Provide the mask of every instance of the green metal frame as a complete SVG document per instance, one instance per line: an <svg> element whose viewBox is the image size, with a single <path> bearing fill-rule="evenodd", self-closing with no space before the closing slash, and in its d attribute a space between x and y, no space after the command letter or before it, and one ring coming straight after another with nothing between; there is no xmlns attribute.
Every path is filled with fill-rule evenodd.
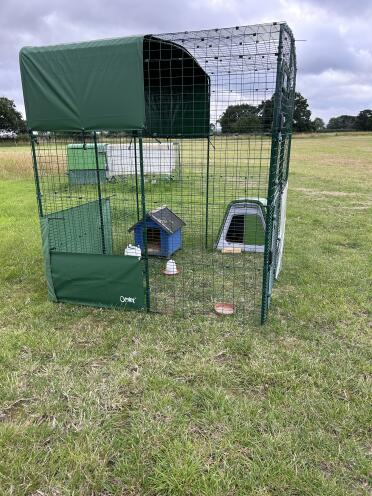
<svg viewBox="0 0 372 496"><path fill-rule="evenodd" d="M148 248L147 231L146 224L144 221L143 226L143 230L144 252L143 256L144 260L145 277L146 295L146 309L148 313L150 310L150 288L149 271ZM139 154L140 166L141 188L142 219L145 219L147 214L146 206L145 189L145 176L144 172L143 149L143 142L142 133L140 130L139 135Z"/></svg>
<svg viewBox="0 0 372 496"><path fill-rule="evenodd" d="M211 75L218 74L219 67L224 67L226 79L229 83L229 89L236 87L239 89L239 80L241 85L240 101L249 101L244 76L250 71L244 72L246 60L251 59L245 49L249 48L254 53L257 49L256 44L265 43L275 32L275 46L270 53L263 53L260 68L266 75L270 64L270 75L266 78L263 95L273 95L273 109L271 134L267 132L267 127L263 128L255 124L246 131L242 132L244 140L261 143L260 158L257 162L253 152L247 151L239 144L239 135L236 139L230 135L222 136L226 141L227 148L230 140L235 140L235 155L227 153L224 159L224 163L219 163L215 145L215 138L205 132L192 132L193 128L199 125L204 129L207 114L209 119L209 110L211 91L210 74L204 73L209 85L202 84L198 98L194 94L196 90L194 79L192 89L188 88L184 89L184 77L181 78L182 89L181 96L187 95L187 102L182 99L182 103L192 104L197 103L197 108L203 104L207 106L202 113L202 124L198 123L195 116L187 122L187 127L183 120L176 128L178 133L172 133L172 126L165 132L158 135L151 132L151 128L130 126L121 128L116 126L101 129L96 123L90 127L77 127L71 127L77 132L82 133L84 148L86 140L90 141L90 147L94 149L91 171L94 181L83 183L75 182L66 180L66 173L62 167L67 163L67 174L69 170L65 155L67 147L56 144L55 152L61 160L57 165L58 171L58 180L48 180L45 176L53 174L55 164L50 160L45 168L43 161L38 164L39 157L50 148L45 136L46 144L44 151L39 146L38 141L42 142L43 136L39 140L30 132L34 174L39 216L47 237L50 227L47 222L54 216L68 208L73 209L80 206L82 200L94 201L96 211L94 223L95 233L94 241L103 255L110 256L114 254L122 256L124 249L128 242L128 234L124 226L129 220L145 218L149 209L161 202L169 202L179 215L189 215L188 230L183 239L185 251L181 252L179 257L181 269L178 280L182 280L183 273L187 277L189 267L182 265L181 255L194 246L205 256L204 250L212 252L215 236L215 229L218 230L219 222L226 205L225 218L231 204L241 201L238 197L247 194L246 200L253 202L256 195L261 195L267 198L267 206L258 198L257 203L266 213L264 253L262 258L262 232L260 239L260 255L245 260L237 256L224 258L219 254L213 258L209 265L195 256L194 262L199 265L187 282L191 285L188 291L193 290L194 282L192 278L196 279L195 288L199 278L204 277L203 270L207 276L200 284L200 292L195 291L195 301L200 300L200 294L207 295L210 299L225 298L229 293L229 285L225 284L224 271L229 268L234 292L239 283L245 287L252 283L249 279L248 268L255 270L254 288L257 296L254 300L255 308L260 314L262 324L266 321L274 282L278 255L278 244L279 222L281 211L281 197L288 179L294 100L296 65L294 42L293 36L287 25L275 23L259 38L254 30L251 34L239 33L239 28L229 28L222 40L216 30L206 32L210 39L210 44L206 43L204 32L196 35L208 54L208 47L213 47L208 56L201 53L201 48L197 45L195 52L199 58L207 63ZM165 139L180 139L189 143L183 147L185 186L183 191L182 185L162 180L145 177L146 144L152 140L158 141L159 136ZM134 166L135 170L130 181L125 177L115 182L105 181L103 176L104 172L100 155L99 132L97 136L96 130L101 131L116 132L126 131L126 135L122 135L117 138L127 144L131 138L130 146L134 146ZM138 285L140 291L142 286L142 294L144 302L138 307L147 311L158 311L156 288L158 274L162 277L162 266L153 257L149 259L149 246L151 246L151 238L143 222L143 239L144 243L141 262L135 273L139 274ZM154 109L147 103L148 119L150 123L151 111L161 121L162 111L174 114L172 105L179 100L174 100L172 94L173 88L170 84L168 92L172 97L170 100L159 98ZM163 40L156 40L163 46L171 40L170 45L177 55L179 51L188 55L187 47L192 51L194 42L192 36L186 41L185 48L181 49L178 45L177 33L166 35ZM113 231L116 238L114 243L104 228L107 223L106 208L106 192L112 200L111 204L113 216L112 217L117 223ZM200 146L202 158L198 164L200 170L193 172L188 171L188 167L199 159L192 140L186 138L196 138L202 140L195 146ZM242 54L232 55L230 44L230 37L234 35L237 30L235 42L237 47L243 45ZM211 284L207 282L208 271L213 272L213 283L223 288L219 293L209 292ZM230 66L224 65L218 59L229 60L228 56L235 57L235 75L230 76ZM214 97L218 103L228 105L233 96L227 96L222 92ZM55 253L48 243L51 239L46 237L44 245L47 253L46 262L50 266L51 255ZM166 76L159 76L159 95L169 82ZM260 109L260 97L255 94L251 93L251 99ZM217 57L214 51L213 43L218 43L223 52ZM221 82L226 80L217 76L211 79L216 84L220 83L223 90L227 90ZM266 191L266 182L262 182L262 178L266 176L268 169L269 175ZM188 203L195 208L188 211L182 202ZM61 129L57 126L53 131L61 131L67 133L70 128ZM237 280L236 274L241 270L243 282ZM228 175L232 175L226 185L220 186ZM235 169L229 169L230 165L228 161L234 162L236 156ZM248 48L243 42L237 43L241 39L248 40L250 35ZM263 159L263 153L270 154L270 160ZM175 192L174 197L167 193L172 187ZM145 61L139 68L145 68L150 59ZM125 207L121 212L118 206L120 201ZM195 109L191 106L188 111L192 116ZM82 237L81 231L76 230L75 235ZM255 173L258 178L258 187L255 183ZM66 135L68 139L72 139L71 133ZM83 260L83 257L76 257L77 265L79 259ZM154 291L150 293L150 281ZM52 273L51 269L47 267L51 278ZM179 174L181 177L181 166L179 163ZM257 71L256 62L252 62L255 66L254 70ZM182 43L186 37L182 33ZM164 277L163 281L173 281ZM99 260L92 256L91 261ZM189 68L190 76L194 73ZM261 165L266 170L261 172ZM83 216L81 216L81 222L83 226ZM44 129L41 124L39 131ZM243 184L247 191L242 190ZM180 62L180 67L183 71L183 66ZM83 189L85 195L80 195ZM240 266L238 260L243 260ZM174 305L172 300L168 305ZM256 85L261 86L259 80ZM175 57L176 61L182 60ZM185 60L189 60L190 54ZM86 253L84 255L96 255ZM203 99L208 92L207 98ZM178 282L175 277L174 283ZM243 269L248 271L243 273ZM223 279L222 284L219 279ZM51 295L53 289L51 285Z"/></svg>
<svg viewBox="0 0 372 496"><path fill-rule="evenodd" d="M102 196L100 180L100 168L98 151L97 142L97 138L95 130L93 136L94 141L95 159L96 164L97 186L97 190L99 206L100 220L101 225L100 226L101 231L102 249L102 253L105 254L106 252L105 240L104 227L103 213L102 204Z"/></svg>
<svg viewBox="0 0 372 496"><path fill-rule="evenodd" d="M292 123L294 104L296 64L293 34L286 24L281 24L280 29L277 63L276 86L274 101L272 132L272 142L269 175L265 244L262 289L261 314L261 324L265 323L267 318L275 275L275 271L278 253L278 234L281 205L281 196L288 179L289 162L292 130ZM283 86L285 73L290 84L289 88ZM283 118L286 122L283 128Z"/></svg>
<svg viewBox="0 0 372 496"><path fill-rule="evenodd" d="M38 170L37 155L36 157L35 143L36 139L32 131L29 132L32 154L33 171L34 173L34 178L36 193L38 209L39 218L43 218L43 212L41 192L40 186L40 182Z"/></svg>
<svg viewBox="0 0 372 496"><path fill-rule="evenodd" d="M209 209L209 183L210 161L210 139L208 136L207 143L207 155L206 176L206 190L205 211L205 249L208 249L208 231Z"/></svg>

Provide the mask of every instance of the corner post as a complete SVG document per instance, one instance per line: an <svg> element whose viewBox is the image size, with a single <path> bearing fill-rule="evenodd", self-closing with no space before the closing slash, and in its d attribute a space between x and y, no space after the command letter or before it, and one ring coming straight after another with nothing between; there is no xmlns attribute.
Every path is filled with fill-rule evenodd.
<svg viewBox="0 0 372 496"><path fill-rule="evenodd" d="M135 172L135 177L136 197L136 201L137 217L137 221L141 220L140 219L139 198L138 176L137 152L137 132L135 131L134 130L133 135L134 152Z"/></svg>
<svg viewBox="0 0 372 496"><path fill-rule="evenodd" d="M140 169L141 191L142 217L143 220L142 225L142 231L144 250L145 279L146 289L146 311L149 312L150 310L150 292L149 271L148 248L147 236L146 217L145 185L144 171L143 154L143 144L142 131L139 131L138 142L139 140L139 155Z"/></svg>
<svg viewBox="0 0 372 496"><path fill-rule="evenodd" d="M102 202L102 196L100 180L100 173L99 166L98 149L96 133L94 130L93 135L95 154L96 171L97 183L97 188L99 208L100 220L101 237L102 249L102 254L106 254L105 234L104 231L104 222Z"/></svg>
<svg viewBox="0 0 372 496"><path fill-rule="evenodd" d="M264 254L262 288L261 315L261 324L264 324L267 318L270 296L270 284L271 272L274 261L272 246L273 231L276 213L275 207L277 184L277 174L279 145L281 137L280 134L281 89L282 83L281 79L282 67L283 43L283 24L280 25L276 78L276 83L272 127L272 138L267 200L267 210Z"/></svg>
<svg viewBox="0 0 372 496"><path fill-rule="evenodd" d="M32 159L34 175L34 179L36 191L39 218L43 218L43 211L41 191L40 185L40 181L39 177L38 168L37 158L35 146L36 139L31 130L29 130L29 134L31 145L32 155Z"/></svg>
<svg viewBox="0 0 372 496"><path fill-rule="evenodd" d="M208 249L208 234L209 212L209 184L210 162L210 136L208 136L207 141L207 157L206 178L206 193L205 214L205 249Z"/></svg>

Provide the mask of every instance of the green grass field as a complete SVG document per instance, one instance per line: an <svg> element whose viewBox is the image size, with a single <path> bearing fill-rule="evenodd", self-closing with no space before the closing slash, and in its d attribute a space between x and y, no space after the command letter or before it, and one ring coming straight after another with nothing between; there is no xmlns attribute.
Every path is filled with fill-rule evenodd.
<svg viewBox="0 0 372 496"><path fill-rule="evenodd" d="M43 274L39 231L28 147L0 148L0 488L0 495L50 496L71 495L95 496L124 495L232 495L370 495L371 357L370 315L371 181L372 134L349 134L297 137L293 141L284 268L274 293L268 324L264 326L240 325L233 319L196 315L189 319L52 304L47 299Z"/></svg>

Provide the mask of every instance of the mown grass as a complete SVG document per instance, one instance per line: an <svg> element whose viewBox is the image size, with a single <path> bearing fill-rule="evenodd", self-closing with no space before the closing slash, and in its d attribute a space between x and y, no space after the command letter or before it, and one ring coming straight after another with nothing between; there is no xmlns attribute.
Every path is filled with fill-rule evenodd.
<svg viewBox="0 0 372 496"><path fill-rule="evenodd" d="M369 330L371 166L372 135L349 135L295 138L292 155L285 262L280 281L275 290L268 324L264 326L240 325L233 319L197 315L188 319L51 304L46 297L33 183L26 167L16 169L18 161L0 150L1 197L0 224L0 301L0 495L334 495L369 494L370 420L370 334Z"/></svg>

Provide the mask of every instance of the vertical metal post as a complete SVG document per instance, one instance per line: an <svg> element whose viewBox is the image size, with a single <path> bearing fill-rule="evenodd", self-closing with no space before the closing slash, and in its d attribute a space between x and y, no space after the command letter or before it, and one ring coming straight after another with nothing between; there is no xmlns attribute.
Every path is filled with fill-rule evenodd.
<svg viewBox="0 0 372 496"><path fill-rule="evenodd" d="M138 195L139 191L138 184L138 177L137 158L137 147L136 132L134 132L133 135L134 150L135 170L135 176L136 196L136 201L137 217L137 221L141 220L140 219L139 201L139 197Z"/></svg>
<svg viewBox="0 0 372 496"><path fill-rule="evenodd" d="M205 216L205 249L209 248L208 247L208 238L209 216L209 183L210 161L210 132L209 119L208 122L208 126L207 149L207 156L206 179L206 193ZM210 78L208 75L208 89L205 102L207 107L208 115L209 113L210 91Z"/></svg>
<svg viewBox="0 0 372 496"><path fill-rule="evenodd" d="M100 179L99 161L98 154L98 150L96 133L94 130L93 135L95 154L96 169L97 185L98 201L99 205L100 223L101 234L102 250L102 254L106 254L105 238L104 227L104 221L102 203L102 197Z"/></svg>
<svg viewBox="0 0 372 496"><path fill-rule="evenodd" d="M261 324L264 324L266 320L269 302L269 290L271 269L273 261L272 244L272 240L275 209L275 199L277 178L278 154L280 138L280 122L282 74L283 27L283 25L280 25L278 53L276 76L276 87L273 113L272 132L272 142L270 162L269 178L267 204L267 208L265 240L262 288L261 315Z"/></svg>
<svg viewBox="0 0 372 496"><path fill-rule="evenodd" d="M32 132L33 131L29 131L30 141L31 141L32 157L34 176L35 185L36 191L37 201L39 217L42 218L43 216L42 198L41 196L40 181L39 177L37 159L35 145L35 141L36 141L35 137Z"/></svg>
<svg viewBox="0 0 372 496"><path fill-rule="evenodd" d="M139 135L139 154L140 166L141 188L142 217L142 231L144 250L145 279L146 289L146 311L149 312L150 310L150 292L149 271L148 248L147 236L146 217L145 185L144 171L143 156L143 144L142 133L140 130Z"/></svg>
<svg viewBox="0 0 372 496"><path fill-rule="evenodd" d="M206 194L205 215L205 247L207 250L208 246L208 234L209 212L209 181L210 159L210 138L208 135L207 142L207 157L206 178Z"/></svg>
<svg viewBox="0 0 372 496"><path fill-rule="evenodd" d="M290 157L291 153L292 133L293 122L294 102L296 87L295 86L297 68L296 67L295 44L294 40L292 38L291 43L290 68L290 77L293 76L293 86L290 91L292 92L290 106L291 104L291 111L288 117L290 123L288 131L289 134L288 139L288 150L286 158L287 162L285 165L286 166L285 177L288 182L289 169ZM293 70L293 74L291 74L292 68Z"/></svg>

